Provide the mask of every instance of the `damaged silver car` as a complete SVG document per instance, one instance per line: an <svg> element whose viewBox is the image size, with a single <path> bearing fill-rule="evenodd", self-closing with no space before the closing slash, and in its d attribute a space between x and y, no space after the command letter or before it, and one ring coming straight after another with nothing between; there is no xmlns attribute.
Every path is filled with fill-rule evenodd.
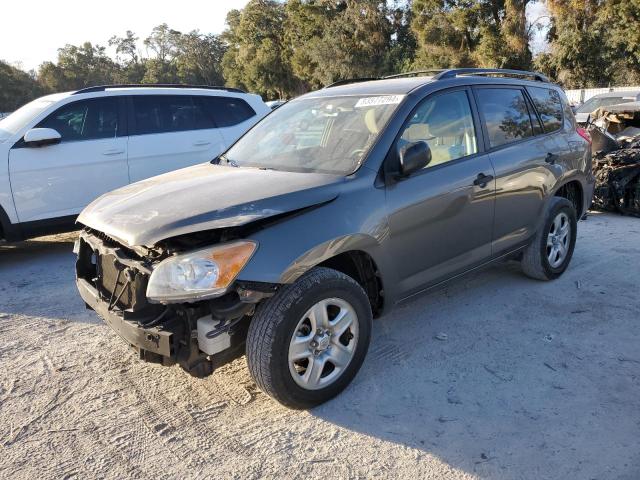
<svg viewBox="0 0 640 480"><path fill-rule="evenodd" d="M299 97L276 109L215 161L152 178L114 191L95 200L78 218L84 228L77 244L77 286L88 307L96 311L145 361L179 365L194 376L207 376L218 366L246 353L250 374L263 391L289 407L308 408L334 397L350 383L363 363L371 339L372 319L417 295L463 274L508 257L520 260L524 274L543 281L558 278L570 264L577 235L577 223L590 203L594 185L588 135L578 127L561 89L537 73L505 70L455 69L429 76L413 73L391 79L345 82Z"/></svg>

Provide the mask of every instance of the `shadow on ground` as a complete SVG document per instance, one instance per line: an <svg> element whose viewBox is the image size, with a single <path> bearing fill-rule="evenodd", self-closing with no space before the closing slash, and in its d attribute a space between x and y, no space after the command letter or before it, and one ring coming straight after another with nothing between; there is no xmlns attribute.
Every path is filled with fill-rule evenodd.
<svg viewBox="0 0 640 480"><path fill-rule="evenodd" d="M75 289L70 239L54 244L36 242L0 247L0 328L7 316L4 343L5 353L6 371L15 378L15 385L0 385L12 395L3 403L4 425L37 418L24 441L7 450L12 471L22 472L33 455L22 455L35 447L39 453L34 473L55 464L56 472L79 471L88 477L103 476L106 468L124 477L177 478L198 470L209 476L246 478L332 475L343 478L398 478L603 479L640 479L640 322L638 225L620 217L603 215L581 222L577 249L569 270L555 282L538 282L523 277L515 264L497 266L422 297L374 322L373 341L363 367L351 386L340 396L308 413L286 410L256 390L242 362L231 363L208 379L195 381L179 370L140 363L108 328L77 324L99 322L95 313L86 311ZM41 401L40 411L48 411L46 392L72 388L49 418L36 416L35 402ZM70 321L70 328L54 336L48 326L54 320Z"/></svg>
<svg viewBox="0 0 640 480"><path fill-rule="evenodd" d="M631 272L626 266L637 261L637 250L626 250L630 256L615 255L606 259L579 247L571 269L558 281L547 283L530 280L520 274L518 265L497 266L440 291L430 293L374 323L374 337L365 365L346 393L313 411L314 415L345 428L437 456L456 469L491 478L640 478L640 448L637 441L640 430L640 354L637 347L640 337L640 300L632 292L639 279L638 269Z"/></svg>

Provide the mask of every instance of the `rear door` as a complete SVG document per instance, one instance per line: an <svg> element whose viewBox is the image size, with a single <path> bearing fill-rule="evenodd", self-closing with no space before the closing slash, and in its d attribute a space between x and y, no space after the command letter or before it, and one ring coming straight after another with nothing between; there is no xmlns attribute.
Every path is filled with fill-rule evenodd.
<svg viewBox="0 0 640 480"><path fill-rule="evenodd" d="M129 141L129 174L133 182L181 168L209 161L221 153L225 146L225 141L210 117L203 110L197 98L190 95L132 95L129 102L131 130Z"/></svg>
<svg viewBox="0 0 640 480"><path fill-rule="evenodd" d="M584 139L576 133L576 127L572 120L572 113L566 112L560 93L553 88L528 86L526 89L531 99L545 134L553 136L558 146L557 157L553 163L558 164L563 170L567 170L577 163L576 161L584 156L585 146Z"/></svg>
<svg viewBox="0 0 640 480"><path fill-rule="evenodd" d="M483 153L479 139L479 123L470 103L471 90L462 88L437 93L422 101L409 117L398 141L399 146L410 142L425 141L430 147L432 160L424 169L387 186L387 202L390 236L389 241L394 256L401 289L407 295L477 265L490 258L495 192L494 172L488 155Z"/></svg>
<svg viewBox="0 0 640 480"><path fill-rule="evenodd" d="M76 101L62 106L39 123L36 128L53 128L62 136L59 144L41 147L28 147L21 140L9 152L9 171L13 195L19 221L26 222L57 217L76 215L98 195L128 184L126 121L124 98L110 96Z"/></svg>
<svg viewBox="0 0 640 480"><path fill-rule="evenodd" d="M567 146L557 135L545 134L524 88L508 86L489 86L485 87L473 87L485 134L486 146L495 169L496 185L495 218L493 240L493 253L498 254L521 246L534 234L543 213L545 197L555 184L561 170L556 166L558 157Z"/></svg>

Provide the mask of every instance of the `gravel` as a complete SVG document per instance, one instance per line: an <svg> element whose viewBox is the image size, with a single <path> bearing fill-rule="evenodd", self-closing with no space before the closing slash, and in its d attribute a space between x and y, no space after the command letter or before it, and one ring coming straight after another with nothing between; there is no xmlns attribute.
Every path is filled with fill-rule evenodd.
<svg viewBox="0 0 640 480"><path fill-rule="evenodd" d="M243 358L223 367L206 379L193 379L177 367L168 368L143 363L93 312L86 310L74 287L73 233L0 246L0 478L290 478L327 476L331 478L510 479L640 479L640 295L640 220L606 214L594 214L579 224L579 235L572 265L560 279L546 284L523 277L516 264L498 265L424 296L374 322L372 344L364 366L347 391L327 404L309 411L287 411L258 390L250 380Z"/></svg>

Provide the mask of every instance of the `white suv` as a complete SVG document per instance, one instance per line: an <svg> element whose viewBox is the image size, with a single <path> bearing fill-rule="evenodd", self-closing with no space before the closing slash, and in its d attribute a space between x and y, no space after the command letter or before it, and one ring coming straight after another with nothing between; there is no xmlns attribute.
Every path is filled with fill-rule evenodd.
<svg viewBox="0 0 640 480"><path fill-rule="evenodd" d="M0 121L0 238L15 240L73 229L78 213L99 195L130 183L173 170L212 160L230 146L249 128L271 111L259 96L231 88L164 85L118 85L86 88L82 90L46 96L29 103Z"/></svg>

